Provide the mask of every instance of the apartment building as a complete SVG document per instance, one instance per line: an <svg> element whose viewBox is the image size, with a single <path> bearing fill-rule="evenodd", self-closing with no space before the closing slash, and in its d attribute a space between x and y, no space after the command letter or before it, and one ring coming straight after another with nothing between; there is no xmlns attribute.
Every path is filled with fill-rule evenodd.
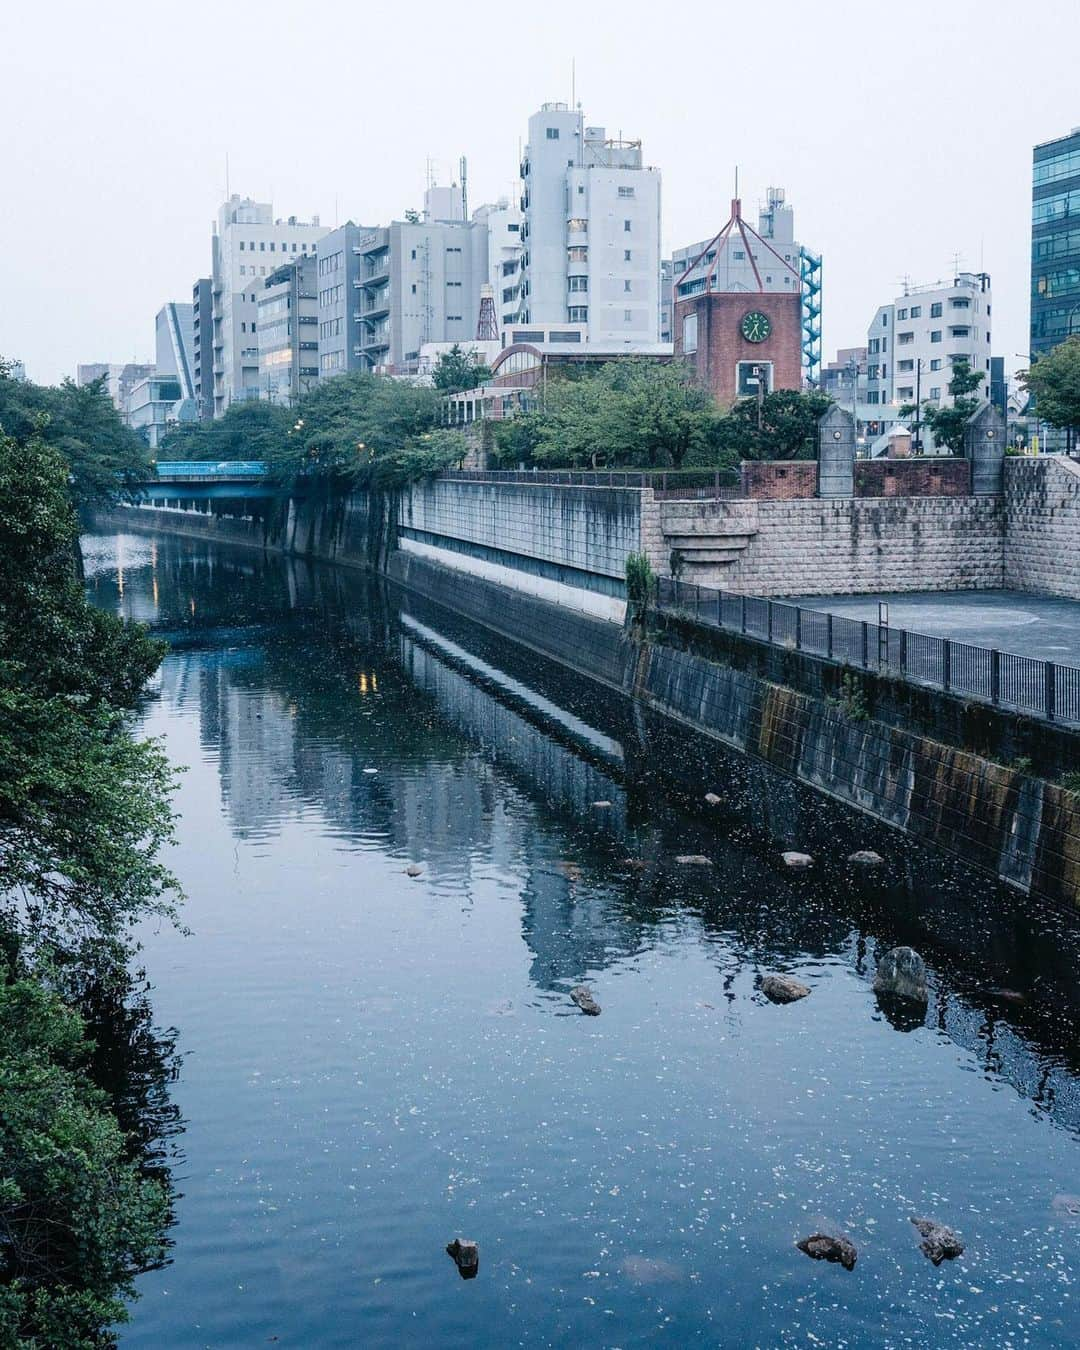
<svg viewBox="0 0 1080 1350"><path fill-rule="evenodd" d="M275 220L271 203L262 203L233 194L220 208L212 242L213 365L214 415L221 416L232 402L259 396L261 384L257 331L259 298L268 276L283 263L316 254L318 242L328 233L316 217L310 222L299 221L295 216Z"/></svg>
<svg viewBox="0 0 1080 1350"><path fill-rule="evenodd" d="M198 418L203 421L213 417L213 323L212 280L208 277L196 279L192 289L192 391Z"/></svg>
<svg viewBox="0 0 1080 1350"><path fill-rule="evenodd" d="M529 119L528 142L521 164L522 248L517 322L527 324L583 324L590 343L629 350L658 342L660 326L660 171L644 164L641 141L608 137L604 127L585 126L582 112L563 103L547 103Z"/></svg>
<svg viewBox="0 0 1080 1350"><path fill-rule="evenodd" d="M321 258L302 253L269 273L257 301L257 331L259 355L260 397L274 403L289 406L312 388L319 378L319 320L316 267Z"/></svg>
<svg viewBox="0 0 1080 1350"><path fill-rule="evenodd" d="M905 288L904 294L877 310L867 332L866 398L869 405L887 408L927 400L947 406L953 401L948 391L952 367L965 360L973 371L983 372L982 395L989 396L991 348L992 294L989 274L963 272L951 281Z"/></svg>

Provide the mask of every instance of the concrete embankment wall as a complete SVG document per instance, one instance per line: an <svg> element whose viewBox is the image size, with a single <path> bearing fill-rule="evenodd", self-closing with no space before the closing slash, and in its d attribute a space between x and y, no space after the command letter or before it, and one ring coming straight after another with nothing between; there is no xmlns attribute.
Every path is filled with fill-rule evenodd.
<svg viewBox="0 0 1080 1350"><path fill-rule="evenodd" d="M620 622L625 612L625 569L627 556L641 547L641 493L634 489L436 479L412 485L400 494L397 517L397 546L404 552L429 559L455 571L486 579L569 608Z"/></svg>
<svg viewBox="0 0 1080 1350"><path fill-rule="evenodd" d="M1061 457L1045 457L1037 459L1016 458L1006 461L1005 585L1013 588L1080 599L1080 464Z"/></svg>
<svg viewBox="0 0 1080 1350"><path fill-rule="evenodd" d="M843 684L844 669L737 635L708 632L679 620L666 621L645 637L478 578L466 589L445 569L427 559L398 552L392 557L388 573L394 580L538 652L631 695L641 703L785 773L796 780L931 845L938 846L1023 890L1072 906L1080 904L1080 799L1038 775L1056 775L1075 762L1077 743L1071 732L936 693L860 675L856 684Z"/></svg>

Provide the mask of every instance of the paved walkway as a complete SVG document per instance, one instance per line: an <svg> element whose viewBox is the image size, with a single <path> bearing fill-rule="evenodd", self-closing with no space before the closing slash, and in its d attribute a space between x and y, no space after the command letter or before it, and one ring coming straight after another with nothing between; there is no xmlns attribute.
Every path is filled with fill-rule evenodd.
<svg viewBox="0 0 1080 1350"><path fill-rule="evenodd" d="M839 615L877 622L879 600L887 602L889 625L933 636L942 636L977 645L1080 667L1080 601L1040 596L998 589L993 591L898 593L863 596L820 596L782 597L786 602Z"/></svg>

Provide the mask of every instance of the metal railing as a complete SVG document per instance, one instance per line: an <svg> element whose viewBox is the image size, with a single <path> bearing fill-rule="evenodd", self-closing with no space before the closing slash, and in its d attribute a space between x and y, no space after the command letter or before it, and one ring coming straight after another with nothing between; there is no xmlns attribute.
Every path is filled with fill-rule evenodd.
<svg viewBox="0 0 1080 1350"><path fill-rule="evenodd" d="M158 461L155 467L158 479L190 479L260 477L267 476L267 465L265 461Z"/></svg>
<svg viewBox="0 0 1080 1350"><path fill-rule="evenodd" d="M783 602L727 592L663 576L656 581L657 609L684 612L700 622L859 668L884 673L915 683L1059 722L1080 725L1080 668L820 611Z"/></svg>
<svg viewBox="0 0 1080 1350"><path fill-rule="evenodd" d="M652 488L658 496L674 497L737 498L742 495L738 470L491 470L445 470L440 476L448 479L470 481L483 481L562 486Z"/></svg>

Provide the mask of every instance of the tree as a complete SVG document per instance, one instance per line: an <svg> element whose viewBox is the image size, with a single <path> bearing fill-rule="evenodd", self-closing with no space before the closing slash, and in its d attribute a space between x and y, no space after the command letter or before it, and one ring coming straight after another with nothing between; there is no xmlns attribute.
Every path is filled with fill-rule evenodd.
<svg viewBox="0 0 1080 1350"><path fill-rule="evenodd" d="M678 468L688 461L715 464L719 415L709 393L695 384L690 369L681 363L661 363L629 358L611 362L578 378L550 378L538 395L540 408L508 421L495 431L501 461L510 462L530 461L541 467L632 468Z"/></svg>
<svg viewBox="0 0 1080 1350"><path fill-rule="evenodd" d="M273 460L281 458L287 451L289 430L293 420L288 410L261 400L246 400L232 403L220 418L178 425L163 436L158 459L215 461L232 460Z"/></svg>
<svg viewBox="0 0 1080 1350"><path fill-rule="evenodd" d="M77 506L107 505L134 483L146 477L149 464L149 450L136 433L124 425L107 392L103 378L80 387L68 379L56 388L12 379L8 365L0 359L0 432L25 442L34 434L61 453L70 470L72 495Z"/></svg>
<svg viewBox="0 0 1080 1350"><path fill-rule="evenodd" d="M1074 429L1080 425L1080 335L1073 335L1037 359L1028 370L1020 372L1019 378L1023 387L1035 397L1038 415L1043 420L1058 428Z"/></svg>
<svg viewBox="0 0 1080 1350"><path fill-rule="evenodd" d="M921 419L932 435L935 444L945 446L955 454L963 451L967 424L979 405L980 399L971 396L984 378L983 373L973 371L967 361L958 361L953 367L948 389L953 401L950 406L940 406L934 401L923 402ZM917 412L917 404L906 404L899 410L902 416L909 417Z"/></svg>
<svg viewBox="0 0 1080 1350"><path fill-rule="evenodd" d="M433 371L433 385L443 395L456 393L475 388L491 379L491 371L475 350L463 351L459 344L455 343L450 350L439 355Z"/></svg>
<svg viewBox="0 0 1080 1350"><path fill-rule="evenodd" d="M812 459L817 456L817 424L832 403L830 396L820 392L783 389L770 392L761 400L759 425L759 403L754 397L735 402L718 433L721 443L740 458L753 460Z"/></svg>

